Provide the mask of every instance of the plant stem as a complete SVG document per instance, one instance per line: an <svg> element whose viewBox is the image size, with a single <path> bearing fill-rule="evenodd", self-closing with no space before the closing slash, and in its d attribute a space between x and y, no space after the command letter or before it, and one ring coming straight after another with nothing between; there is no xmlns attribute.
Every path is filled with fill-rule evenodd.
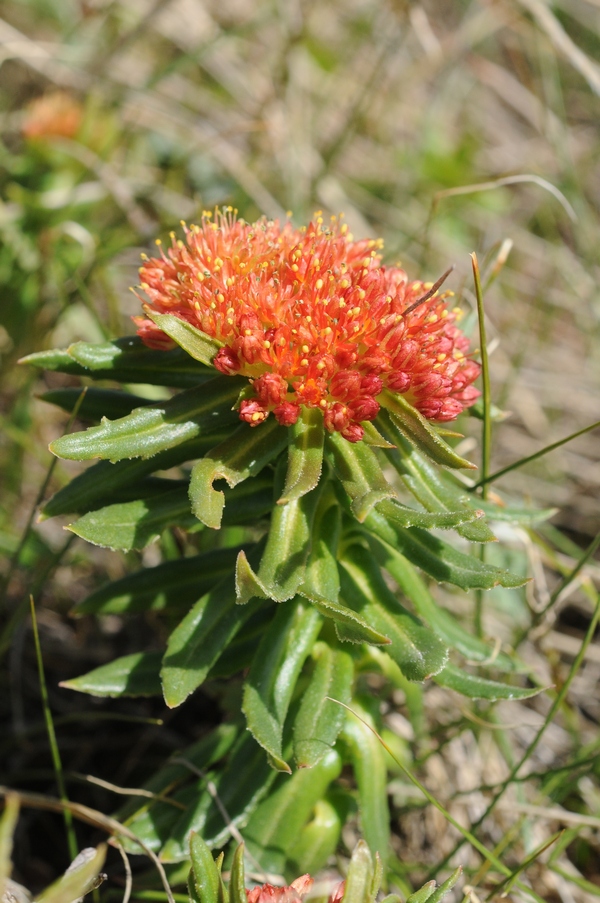
<svg viewBox="0 0 600 903"><path fill-rule="evenodd" d="M49 704L41 648L40 644L33 596L30 596L30 605L35 648L38 668L40 690L46 725L58 790L61 801L65 803L69 802L66 792L61 760ZM78 854L78 845L71 811L65 807L63 814L66 829L69 852L72 861Z"/></svg>

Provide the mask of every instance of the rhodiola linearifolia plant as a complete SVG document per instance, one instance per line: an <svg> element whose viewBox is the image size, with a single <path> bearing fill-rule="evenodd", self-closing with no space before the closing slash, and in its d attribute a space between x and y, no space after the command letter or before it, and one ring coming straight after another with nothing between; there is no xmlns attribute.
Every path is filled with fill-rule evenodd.
<svg viewBox="0 0 600 903"><path fill-rule="evenodd" d="M243 680L242 709L158 771L146 786L169 801L128 802L118 817L167 863L187 859L193 831L211 848L223 846L235 826L243 827L248 850L266 871L290 877L320 868L335 849L354 800L338 779L344 764L354 766L361 829L370 848L386 860L389 836L385 754L367 725L380 727L378 709L361 690L360 674L378 672L397 685L431 680L471 697L520 698L534 693L514 683L515 661L468 631L431 596L431 580L468 590L521 586L524 578L485 563L462 547L495 539L486 519L528 518L528 512L496 507L469 490L452 472L475 467L449 446L446 425L476 401L479 368L458 325L460 313L434 285L409 280L403 269L382 266L379 241L355 241L338 218L326 228L320 214L304 229L262 219L250 225L229 209L203 219L141 266L139 293L144 305L137 337L29 355L28 363L93 379L181 389L157 404L128 392L101 388L55 390L46 399L101 423L52 442L54 455L79 461L101 459L46 501L41 516L80 515L68 528L90 542L115 549L140 549L162 536L167 548L172 527L186 531L185 554L103 586L76 607L77 614L160 612L171 631L164 651L128 655L67 683L74 690L104 696L163 694L167 705L177 707L206 681ZM455 530L461 543L440 539L439 530ZM156 475L180 466L181 479Z"/></svg>

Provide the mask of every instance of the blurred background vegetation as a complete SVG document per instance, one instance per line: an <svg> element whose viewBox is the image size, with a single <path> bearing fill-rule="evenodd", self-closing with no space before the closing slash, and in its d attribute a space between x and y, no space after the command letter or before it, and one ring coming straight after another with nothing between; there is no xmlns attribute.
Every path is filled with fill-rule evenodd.
<svg viewBox="0 0 600 903"><path fill-rule="evenodd" d="M219 717L209 689L173 714L153 700L90 701L58 688L58 683L133 648L145 637L150 647L163 630L159 618L69 618L69 609L93 589L137 564L156 564L166 552L161 544L125 557L69 539L57 521L27 526L40 496L65 484L78 466L60 462L44 486L51 460L46 444L64 431L67 415L37 398L45 391L80 381L15 365L20 356L40 349L128 334L139 302L127 289L136 283L140 251L213 205L232 204L247 220L291 212L299 225L317 209L345 215L356 237L383 236L388 261L400 261L411 277L433 280L455 263L450 288L473 311L469 253L475 250L494 278L486 294L494 403L509 415L494 425L493 471L599 419L600 221L600 3L596 0L423 0L4 0L0 15L0 352L2 359L0 425L0 553L5 559L0 710L3 783L54 792L27 611L29 593L36 599L53 713L74 796L108 813L117 807L115 794L84 782L81 772L135 787L165 754L197 736ZM567 703L530 766L547 776L515 790L511 811L501 808L486 829L491 846L512 830L506 845L519 863L564 823L571 827L554 868L535 864L527 878L541 897L568 902L596 897L600 873L598 736L600 653L592 644L572 685ZM464 824L474 821L484 808L483 786L502 779L550 708L546 698L482 709L433 686L410 701L398 690L381 698L390 730L423 779ZM515 625L522 630L600 529L600 454L597 430L507 476L502 485L507 496L558 509L550 524L535 534L506 530L513 567L527 568L537 581L523 593L493 591L487 596L486 631L510 643ZM598 565L590 561L550 619L527 634L525 652L545 686L564 682L589 624ZM442 862L456 840L440 817L396 779L391 784L398 880L417 881ZM35 890L69 863L59 820L32 811L21 820L15 854L20 877ZM462 450L477 458L480 428L470 417ZM558 769L584 749L590 762L583 770ZM478 857L465 846L459 859L475 871ZM448 596L458 616L468 611L463 596ZM559 805L574 816L565 822L550 811Z"/></svg>

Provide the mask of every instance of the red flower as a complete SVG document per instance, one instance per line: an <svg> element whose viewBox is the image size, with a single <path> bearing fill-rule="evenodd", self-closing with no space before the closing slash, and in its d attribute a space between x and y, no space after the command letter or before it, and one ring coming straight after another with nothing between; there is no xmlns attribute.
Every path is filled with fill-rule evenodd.
<svg viewBox="0 0 600 903"><path fill-rule="evenodd" d="M361 422L375 419L380 408L376 398L384 387L407 398L426 418L442 422L453 419L480 394L471 386L479 374L480 366L467 357L468 341L456 325L458 311L446 308L447 292L414 305L430 286L409 280L403 269L381 266L380 240L355 241L336 217L326 229L320 215L305 229L262 219L251 225L229 211L203 215L200 226L184 227L186 242L172 238L172 246L158 258L146 259L140 270L141 287L150 300L150 310L175 314L224 344L212 362L221 373L247 375L257 396L242 403L239 417L255 426L271 413L284 425L295 423L302 405L321 408L327 430L340 432L350 441L360 441L364 432ZM139 335L149 347L165 348L165 335L150 321L137 317Z"/></svg>
<svg viewBox="0 0 600 903"><path fill-rule="evenodd" d="M303 897L309 893L313 884L313 879L307 874L293 881L290 886L284 887L277 887L270 884L265 884L246 891L248 903L301 903Z"/></svg>

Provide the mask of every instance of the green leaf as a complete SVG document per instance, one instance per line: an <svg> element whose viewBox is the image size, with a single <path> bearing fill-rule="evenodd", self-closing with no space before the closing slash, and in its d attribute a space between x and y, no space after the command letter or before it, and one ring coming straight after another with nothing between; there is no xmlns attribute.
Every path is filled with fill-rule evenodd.
<svg viewBox="0 0 600 903"><path fill-rule="evenodd" d="M351 697L354 672L353 659L344 651L332 648L324 643L318 643L312 655L316 658L316 664L308 685L303 694L301 703L294 724L294 755L299 768L312 768L333 747L344 722L344 710L333 702L328 696L349 705Z"/></svg>
<svg viewBox="0 0 600 903"><path fill-rule="evenodd" d="M288 442L288 430L273 420L254 428L244 422L225 440L194 465L191 476L189 493L193 512L197 518L207 526L216 529L220 528L225 499L224 493L213 488L214 480L225 479L231 488L258 473L286 447Z"/></svg>
<svg viewBox="0 0 600 903"><path fill-rule="evenodd" d="M277 504L284 504L290 501L298 499L315 488L319 481L322 472L324 436L323 416L321 410L302 407L300 416L296 424L290 428L290 438L288 456L288 466L284 490Z"/></svg>
<svg viewBox="0 0 600 903"><path fill-rule="evenodd" d="M239 727L230 723L222 723L201 739L175 755L180 760L176 762L169 761L155 772L143 786L144 790L159 796L169 793L181 785L186 785L182 792L184 798L190 795L190 779L197 786L204 788L204 780L198 784L198 777L183 761L189 763L196 769L203 770L222 759L231 748L239 733ZM127 823L136 834L154 850L159 849L167 835L162 836L152 827L167 822L167 828L179 818L183 807L178 808L171 803L145 800L141 802L140 796L134 796L127 801L117 814L118 819L123 823ZM139 846L131 848L139 851Z"/></svg>
<svg viewBox="0 0 600 903"><path fill-rule="evenodd" d="M85 389L69 387L46 392L39 396L41 400L57 406L70 413L74 410L83 394L83 398L77 412L78 418L98 421L104 416L112 418L119 418L130 413L133 409L153 404L153 401L124 391L89 387Z"/></svg>
<svg viewBox="0 0 600 903"><path fill-rule="evenodd" d="M220 903L220 875L210 850L199 835L193 831L190 836L190 857L192 866L190 876L196 892L199 903Z"/></svg>
<svg viewBox="0 0 600 903"><path fill-rule="evenodd" d="M198 601L171 634L168 641L161 674L165 699L168 707L179 706L196 688L202 684L211 668L239 630L262 603L257 602L244 606L237 606L233 577L231 573ZM255 550L254 555L259 554L259 550Z"/></svg>
<svg viewBox="0 0 600 903"><path fill-rule="evenodd" d="M284 759L282 749L283 727L293 692L302 666L313 645L321 626L321 616L312 608L289 602L278 607L277 613L258 648L245 685L242 709L246 717L249 729L257 742L265 749L274 768L291 774L291 768Z"/></svg>
<svg viewBox="0 0 600 903"><path fill-rule="evenodd" d="M478 698L490 700L505 699L525 699L537 695L542 691L538 688L524 689L473 675L454 666L448 664L435 678L435 682L471 698Z"/></svg>
<svg viewBox="0 0 600 903"><path fill-rule="evenodd" d="M75 343L66 350L54 350L38 352L21 359L20 363L30 364L43 369L90 377L94 379L108 379L126 383L161 385L184 389L192 387L214 376L214 371L200 364L180 348L164 351L150 349L137 337L131 336L104 343Z"/></svg>
<svg viewBox="0 0 600 903"><path fill-rule="evenodd" d="M396 395L385 388L378 398L380 404L389 412L391 420L398 430L411 444L415 445L437 463L452 468L461 468L476 469L475 465L458 455L438 434L430 423L401 395Z"/></svg>
<svg viewBox="0 0 600 903"><path fill-rule="evenodd" d="M362 443L350 443L338 433L332 433L327 436L326 449L336 476L340 480L345 491L351 502L352 513L360 522L364 520L373 506L384 499L395 497L396 493L385 478L375 452L368 446Z"/></svg>
<svg viewBox="0 0 600 903"><path fill-rule="evenodd" d="M161 314L154 311L149 306L144 306L144 312L159 328L182 348L194 359L208 366L212 365L213 359L224 344L223 342L204 333L190 323L172 314Z"/></svg>
<svg viewBox="0 0 600 903"><path fill-rule="evenodd" d="M491 501L478 498L476 500L477 504L485 513L490 520L527 526L545 521L553 517L559 509L553 508L537 509L528 507L505 505Z"/></svg>
<svg viewBox="0 0 600 903"><path fill-rule="evenodd" d="M326 798L317 800L315 804L311 819L303 828L288 854L288 858L291 863L290 869L294 875L305 873L314 874L324 867L337 850L343 825L337 808Z"/></svg>
<svg viewBox="0 0 600 903"><path fill-rule="evenodd" d="M250 819L244 833L249 852L257 859L265 871L278 874L283 873L287 862L316 803L322 798L328 787L341 773L341 761L337 752L329 750L319 763L309 771L305 770L296 771L292 777L282 775L267 798L262 801Z"/></svg>
<svg viewBox="0 0 600 903"><path fill-rule="evenodd" d="M320 614L334 621L339 639L345 642L360 643L367 643L377 645L387 645L391 643L390 638L377 630L363 618L350 608L340 603L324 597L320 596L302 585L299 590L299 595L306 599L318 610Z"/></svg>
<svg viewBox="0 0 600 903"><path fill-rule="evenodd" d="M518 587L523 585L527 579L498 568L483 563L474 557L466 555L426 531L416 527L405 529L398 526L377 510L371 512L364 526L372 533L381 538L399 551L415 565L439 582L448 582L465 589L479 588L488 589L498 585L506 587Z"/></svg>
<svg viewBox="0 0 600 903"><path fill-rule="evenodd" d="M372 892L372 885L375 872L373 860L369 847L364 840L360 840L353 851L346 881L342 903L374 903L375 896Z"/></svg>
<svg viewBox="0 0 600 903"><path fill-rule="evenodd" d="M407 898L406 903L425 903L430 899L436 888L436 880L431 880L424 885L419 889L409 896Z"/></svg>
<svg viewBox="0 0 600 903"><path fill-rule="evenodd" d="M59 686L98 697L145 696L161 695L162 691L159 677L163 653L159 652L136 653L120 657L77 678L61 682Z"/></svg>
<svg viewBox="0 0 600 903"><path fill-rule="evenodd" d="M232 408L239 393L240 379L222 376L197 387L182 392L167 401L134 410L131 414L114 421L104 420L100 425L91 427L85 431L66 435L54 441L50 446L51 451L59 457L74 460L107 459L114 462L125 458L140 457L147 458L201 434L205 434L235 422L236 415Z"/></svg>
<svg viewBox="0 0 600 903"><path fill-rule="evenodd" d="M137 492L137 497L144 496L144 477L152 472L169 469L186 461L200 457L224 438L225 433L217 432L197 437L147 459L140 458L112 463L108 461L101 461L89 467L51 497L45 504L42 510L41 519L72 513L84 513L112 502L126 500L120 497L124 491Z"/></svg>
<svg viewBox="0 0 600 903"><path fill-rule="evenodd" d="M243 631L237 635L227 646L207 675L207 680L231 677L249 669L256 653L257 648L265 632L275 615L277 604L264 602L252 617L244 625Z"/></svg>
<svg viewBox="0 0 600 903"><path fill-rule="evenodd" d="M267 791L278 774L268 764L263 750L247 732L240 739L227 764L218 777L212 776L219 803L206 788L196 796L186 795L186 813L181 814L170 830L168 838L161 851L161 859L165 862L183 861L188 855L187 845L191 831L198 831L210 848L222 846L230 836L232 827L242 827ZM228 814L229 820L225 821L222 809Z"/></svg>
<svg viewBox="0 0 600 903"><path fill-rule="evenodd" d="M369 551L361 546L353 545L345 551L340 567L340 573L343 601L350 607L360 612L366 621L378 631L387 634L392 640L386 651L397 664L408 679L421 681L439 672L447 662L447 648L431 629L424 625L401 605L387 586ZM338 630L343 637L343 631L338 624Z"/></svg>
<svg viewBox="0 0 600 903"><path fill-rule="evenodd" d="M455 885L462 874L462 866L458 866L455 870L438 888L434 888L434 892L426 899L431 903L439 903L450 891Z"/></svg>
<svg viewBox="0 0 600 903"><path fill-rule="evenodd" d="M455 528L475 520L481 516L482 512L464 507L458 510L433 513L418 511L403 505L395 499L387 499L378 503L376 508L389 522L404 528L413 527L420 527L426 529L444 529Z"/></svg>
<svg viewBox="0 0 600 903"><path fill-rule="evenodd" d="M350 708L363 720L361 721L348 711L342 733L342 737L348 749L358 789L360 821L363 835L373 854L378 853L385 863L389 855L390 833L390 813L387 800L387 773L384 749L379 740L366 724L373 726L372 718L355 700Z"/></svg>
<svg viewBox="0 0 600 903"><path fill-rule="evenodd" d="M312 538L310 552L301 591L330 600L334 603L338 600L340 587L337 566L337 552L341 531L341 511L335 495L329 489L322 495L316 510L312 527Z"/></svg>
<svg viewBox="0 0 600 903"><path fill-rule="evenodd" d="M468 494L465 487L459 487L451 474L435 465L418 451L395 427L389 414L384 411L381 415L381 420L392 432L397 446L396 450L386 451L386 455L400 475L405 485L421 505L429 512L456 511L461 508L475 511L479 506L479 501ZM486 542L494 540L494 535L486 524L478 521L477 523L466 523L457 527L457 531L465 538L474 542Z"/></svg>
<svg viewBox="0 0 600 903"><path fill-rule="evenodd" d="M19 797L17 793L8 791L4 799L4 811L0 819L0 901L5 899L6 884L11 875L12 865L13 838L18 819L20 807Z"/></svg>
<svg viewBox="0 0 600 903"><path fill-rule="evenodd" d="M179 488L158 496L126 503L111 505L85 515L66 528L91 543L102 546L126 551L143 548L160 537L163 531L172 525L195 530L201 526L190 510L189 496L185 488ZM231 504L225 514L224 525L251 523L255 523L259 516L268 512L272 503L271 483L268 479L256 478L251 484L238 487L225 493Z"/></svg>
<svg viewBox="0 0 600 903"><path fill-rule="evenodd" d="M171 613L185 611L215 584L233 571L239 548L216 549L194 556L165 562L155 567L142 569L101 587L76 605L71 614L77 615L98 614L116 614L135 613L152 610L165 610Z"/></svg>
<svg viewBox="0 0 600 903"><path fill-rule="evenodd" d="M282 505L276 505L273 510L267 542L257 574L249 565L243 552L239 554L236 570L236 585L238 597L238 603L243 604L255 596L272 599L281 602L293 598L304 579L306 564L311 549L311 533L313 521L322 486L317 486L312 492Z"/></svg>
<svg viewBox="0 0 600 903"><path fill-rule="evenodd" d="M232 861L229 888L231 903L247 903L247 898L245 882L245 874L244 861L245 845L241 842L236 849Z"/></svg>
<svg viewBox="0 0 600 903"><path fill-rule="evenodd" d="M107 849L106 844L100 844L94 851L94 856L87 856L80 854L62 876L42 892L37 898L36 903L71 903L84 896L92 889L106 858Z"/></svg>
<svg viewBox="0 0 600 903"><path fill-rule="evenodd" d="M128 551L142 548L158 539L163 531L171 526L190 527L194 525L194 519L189 507L189 502L185 489L180 488L153 498L136 500L132 502L112 505L89 513L80 518L76 523L68 525L67 529L88 542L113 549Z"/></svg>
<svg viewBox="0 0 600 903"><path fill-rule="evenodd" d="M495 650L481 640L472 636L465 630L463 625L446 610L438 606L425 584L411 563L392 546L372 534L367 538L376 559L388 572L398 584L402 592L412 603L418 613L447 645L463 654L468 659L482 662L492 659L497 666L507 670L514 670L514 664L510 658L502 653L496 654Z"/></svg>

